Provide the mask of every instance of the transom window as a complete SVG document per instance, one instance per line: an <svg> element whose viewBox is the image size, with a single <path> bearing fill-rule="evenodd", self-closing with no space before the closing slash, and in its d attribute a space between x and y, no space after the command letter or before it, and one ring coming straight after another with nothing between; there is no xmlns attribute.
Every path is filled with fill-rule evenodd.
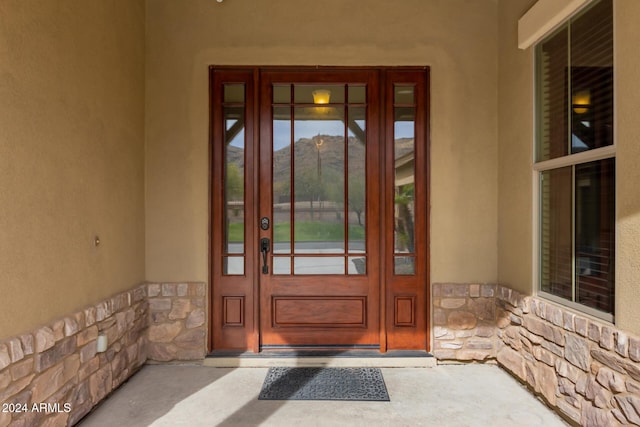
<svg viewBox="0 0 640 427"><path fill-rule="evenodd" d="M573 18L536 46L536 74L537 132L534 169L539 173L539 289L544 296L563 302L608 320L613 320L615 288L615 152L613 122L613 17L611 0L604 0L596 2Z"/></svg>

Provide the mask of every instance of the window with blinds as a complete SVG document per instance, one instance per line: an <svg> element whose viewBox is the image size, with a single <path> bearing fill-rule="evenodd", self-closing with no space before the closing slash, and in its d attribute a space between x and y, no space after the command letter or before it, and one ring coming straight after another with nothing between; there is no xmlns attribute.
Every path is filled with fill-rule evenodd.
<svg viewBox="0 0 640 427"><path fill-rule="evenodd" d="M540 290L553 298L568 302L609 320L613 320L615 287L614 272L615 240L615 150L613 134L613 21L612 0L600 0L571 19L536 46L536 92L537 132L534 167L539 176L539 213L540 227L539 246Z"/></svg>

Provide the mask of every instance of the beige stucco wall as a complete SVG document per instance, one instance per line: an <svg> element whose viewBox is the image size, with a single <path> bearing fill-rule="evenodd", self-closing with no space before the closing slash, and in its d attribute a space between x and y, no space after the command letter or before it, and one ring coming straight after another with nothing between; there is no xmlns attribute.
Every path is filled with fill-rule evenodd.
<svg viewBox="0 0 640 427"><path fill-rule="evenodd" d="M533 109L533 47L523 51L517 50L517 19L535 2L531 0L501 0L499 4L500 27L499 78L499 221L498 278L500 283L510 286L526 294L534 293L532 251L532 215L534 210L532 192L532 149L534 118ZM640 44L640 3L636 0L614 0L615 39L616 121L615 135L617 147L617 187L616 282L616 325L624 330L640 334L640 263L640 174L638 163L640 156L640 114L637 107L640 102L640 58L637 54L637 48Z"/></svg>
<svg viewBox="0 0 640 427"><path fill-rule="evenodd" d="M326 0L320 1L280 0L276 2L227 0L222 3L210 0L147 0L146 195L146 279L153 281L208 281L208 65L427 65L431 66L431 281L436 282L496 281L497 272L497 2L493 0L407 0L396 2L381 0Z"/></svg>
<svg viewBox="0 0 640 427"><path fill-rule="evenodd" d="M640 257L640 132L640 111L638 107L640 100L640 56L637 52L640 41L640 3L636 0L614 0L615 44L615 102L617 126L615 130L617 149L617 211L616 278L616 322L619 327L640 334Z"/></svg>
<svg viewBox="0 0 640 427"><path fill-rule="evenodd" d="M20 333L140 283L144 278L144 2L131 0L88 1L82 0L1 0L0 9L0 339ZM94 235L100 235L102 243L97 249L93 244Z"/></svg>
<svg viewBox="0 0 640 427"><path fill-rule="evenodd" d="M525 294L532 294L532 231L533 211L532 207L533 117L533 79L534 79L532 50L518 50L518 19L534 4L536 0L502 0L499 4L499 66L498 81L499 139L498 162L499 166L498 183L499 196L498 209L498 283L511 287Z"/></svg>
<svg viewBox="0 0 640 427"><path fill-rule="evenodd" d="M535 0L407 0L400 2L369 0L365 9L359 0L253 2L226 0L221 4L210 0L146 0L146 22L144 1L6 0L0 2L0 289L0 339L25 330L144 281L208 281L208 65L429 65L431 69L431 160L432 192L431 281L436 282L498 281L527 294L534 292L532 277L532 189L533 75L531 50L517 50L517 20ZM634 53L640 43L640 1L616 0L616 138L618 150L617 310L616 323L620 328L640 334L640 219L639 116L640 58ZM103 241L99 248L92 246L95 234Z"/></svg>

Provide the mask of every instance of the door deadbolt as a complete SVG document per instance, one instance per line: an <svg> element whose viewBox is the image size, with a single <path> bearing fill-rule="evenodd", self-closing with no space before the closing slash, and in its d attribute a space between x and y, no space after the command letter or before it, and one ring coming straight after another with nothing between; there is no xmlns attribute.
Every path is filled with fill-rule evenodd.
<svg viewBox="0 0 640 427"><path fill-rule="evenodd" d="M268 217L262 217L260 221L260 228L265 231L266 231L269 229L270 225L270 221Z"/></svg>

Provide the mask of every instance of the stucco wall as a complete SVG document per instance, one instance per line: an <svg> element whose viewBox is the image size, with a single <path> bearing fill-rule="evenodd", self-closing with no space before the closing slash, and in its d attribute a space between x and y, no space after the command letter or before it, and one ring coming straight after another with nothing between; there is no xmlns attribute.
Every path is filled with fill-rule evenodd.
<svg viewBox="0 0 640 427"><path fill-rule="evenodd" d="M535 2L531 0L501 0L499 4L500 27L499 82L499 204L498 281L525 294L534 293L532 258L532 218L534 199L532 193L532 148L534 119L533 108L533 47L523 51L517 49L516 27L518 18ZM615 326L636 334L640 333L640 263L640 192L638 186L640 175L638 164L640 157L640 118L637 107L640 101L640 58L637 54L637 48L640 44L640 27L636 24L640 18L640 3L636 0L614 0L615 42L615 97L617 165L616 298Z"/></svg>
<svg viewBox="0 0 640 427"><path fill-rule="evenodd" d="M182 2L171 0L147 0L146 72L147 78L146 116L146 279L153 281L208 281L208 65L429 65L431 69L431 282L495 281L497 276L497 4L494 0L406 0L399 2L368 0L365 7L361 0L333 0L315 1L281 0L274 2L225 0L222 4L209 0Z"/></svg>
<svg viewBox="0 0 640 427"><path fill-rule="evenodd" d="M0 338L11 336L72 312L140 283L144 278L144 2L129 0L90 1L2 0L0 7ZM99 235L102 243L98 248L93 245L94 235Z"/></svg>
<svg viewBox="0 0 640 427"><path fill-rule="evenodd" d="M518 50L518 20L537 0L508 0L499 2L499 36L498 109L499 113L498 186L499 195L498 208L498 282L509 286L525 294L530 294L532 290L532 232L533 210L532 206L533 120L534 97L533 92L534 71L532 50Z"/></svg>
<svg viewBox="0 0 640 427"><path fill-rule="evenodd" d="M640 57L637 52L640 41L640 2L633 0L614 0L615 44L615 111L617 123L615 131L617 148L617 192L616 271L616 325L640 335L640 257L640 191L638 187L640 180L640 168L638 164L640 157L640 111L638 107L640 100Z"/></svg>

